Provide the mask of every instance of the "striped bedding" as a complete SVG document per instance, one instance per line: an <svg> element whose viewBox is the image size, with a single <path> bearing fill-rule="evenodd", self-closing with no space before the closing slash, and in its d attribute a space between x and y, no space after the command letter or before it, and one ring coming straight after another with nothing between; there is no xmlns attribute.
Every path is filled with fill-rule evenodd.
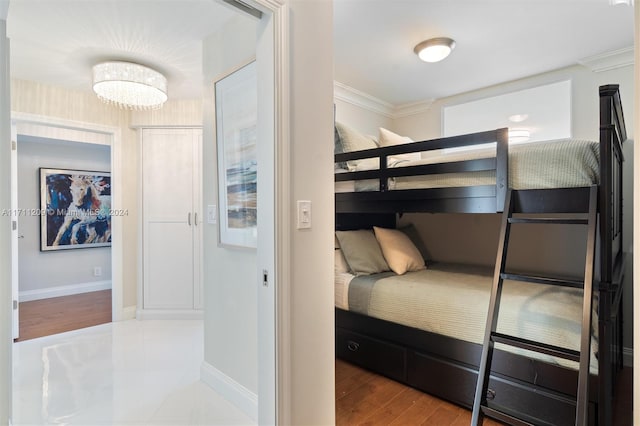
<svg viewBox="0 0 640 426"><path fill-rule="evenodd" d="M509 187L516 189L535 189L581 187L598 183L599 165L599 143L590 141L566 139L515 145L509 148ZM393 190L475 186L482 185L495 185L495 171L481 171L478 172L454 173L393 178L389 183L389 188ZM447 154L435 153L424 153L422 160L410 161L389 159L389 167L401 167L496 157L495 147ZM379 180L365 180L353 182L336 182L336 192L377 191L379 187ZM356 167L356 171L378 169L378 159L366 159L360 161Z"/></svg>
<svg viewBox="0 0 640 426"><path fill-rule="evenodd" d="M335 303L337 307L377 318L475 343L482 344L492 282L492 269L464 265L436 264L423 271L411 272L401 276L385 273L378 280L376 276L354 277L347 273L336 273ZM582 302L582 292L578 289L505 281L498 325L498 332L513 335L575 350L579 349ZM576 369L577 363L515 348L495 345L499 348ZM593 337L590 368L593 373L597 373L597 361L594 354L597 350L597 338ZM598 324L594 305L593 324ZM594 334L597 327L591 327Z"/></svg>

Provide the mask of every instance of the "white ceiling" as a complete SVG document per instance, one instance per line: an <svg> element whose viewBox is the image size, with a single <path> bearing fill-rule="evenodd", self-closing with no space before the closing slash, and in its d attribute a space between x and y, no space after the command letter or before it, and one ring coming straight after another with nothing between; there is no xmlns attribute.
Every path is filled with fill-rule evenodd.
<svg viewBox="0 0 640 426"><path fill-rule="evenodd" d="M574 64L580 59L605 52L633 46L633 7L621 5L611 7L608 0L334 0L334 28L335 80L395 105L440 98L517 79ZM458 44L449 57L440 63L431 64L420 61L413 51L414 46L422 41L434 37L451 37Z"/></svg>
<svg viewBox="0 0 640 426"><path fill-rule="evenodd" d="M609 6L609 0L334 0L334 19L335 80L395 105L443 97L524 77L573 64L584 57L633 46L633 8L626 6ZM215 31L234 14L232 10L212 0L9 0L8 33L11 40L11 77L87 91L91 91L91 66L102 60L114 59L135 61L162 71L168 77L170 99L201 97L202 88L201 57L202 39ZM413 47L422 40L438 36L455 38L457 46L452 55L440 64L421 63L413 52Z"/></svg>
<svg viewBox="0 0 640 426"><path fill-rule="evenodd" d="M79 90L92 91L91 66L101 61L111 59L133 61L156 69L164 73L168 80L169 99L199 98L202 92L202 39L214 32L233 15L232 9L211 0L10 0L7 22L7 31L11 41L11 73L14 78L37 81Z"/></svg>

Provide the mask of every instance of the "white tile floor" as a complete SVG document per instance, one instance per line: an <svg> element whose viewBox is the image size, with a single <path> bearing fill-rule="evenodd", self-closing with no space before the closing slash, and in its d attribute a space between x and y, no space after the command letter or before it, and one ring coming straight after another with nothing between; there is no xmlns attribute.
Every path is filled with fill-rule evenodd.
<svg viewBox="0 0 640 426"><path fill-rule="evenodd" d="M200 367L203 360L203 321L140 321L133 320L103 325L14 344L13 425L63 424L68 425L222 425L256 424L249 418L206 385L199 381Z"/></svg>

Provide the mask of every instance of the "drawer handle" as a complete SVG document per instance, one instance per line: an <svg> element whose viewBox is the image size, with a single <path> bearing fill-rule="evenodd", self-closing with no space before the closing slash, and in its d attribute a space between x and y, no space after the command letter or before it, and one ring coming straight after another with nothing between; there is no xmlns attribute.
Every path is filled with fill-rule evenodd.
<svg viewBox="0 0 640 426"><path fill-rule="evenodd" d="M348 341L347 346L350 351L355 352L359 349L359 343L358 343L354 341Z"/></svg>
<svg viewBox="0 0 640 426"><path fill-rule="evenodd" d="M487 389L486 394L486 399L488 400L492 400L495 398L496 394L496 392L492 389Z"/></svg>

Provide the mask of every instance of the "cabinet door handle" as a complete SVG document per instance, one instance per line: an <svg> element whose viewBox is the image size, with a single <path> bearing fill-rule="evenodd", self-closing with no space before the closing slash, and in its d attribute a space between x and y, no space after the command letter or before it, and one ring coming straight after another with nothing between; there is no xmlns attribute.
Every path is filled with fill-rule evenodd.
<svg viewBox="0 0 640 426"><path fill-rule="evenodd" d="M354 341L348 341L347 343L347 347L350 351L355 352L359 349L359 343L358 343Z"/></svg>
<svg viewBox="0 0 640 426"><path fill-rule="evenodd" d="M194 215L194 225L197 226L198 224L198 219L197 212L195 212Z"/></svg>
<svg viewBox="0 0 640 426"><path fill-rule="evenodd" d="M188 225L191 226L191 212L189 212L188 215Z"/></svg>

